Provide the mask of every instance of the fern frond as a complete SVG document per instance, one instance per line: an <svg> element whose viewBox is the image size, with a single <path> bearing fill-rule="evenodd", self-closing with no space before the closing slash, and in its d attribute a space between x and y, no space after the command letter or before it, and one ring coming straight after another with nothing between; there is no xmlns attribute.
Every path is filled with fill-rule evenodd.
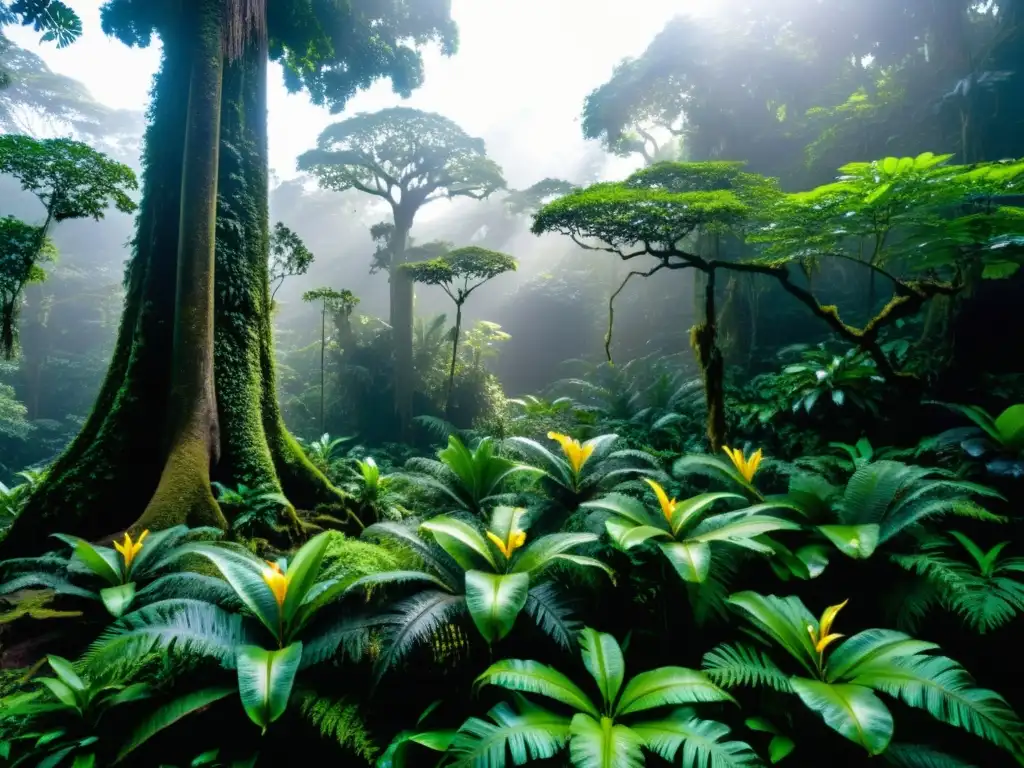
<svg viewBox="0 0 1024 768"><path fill-rule="evenodd" d="M702 668L711 680L718 685L727 688L740 686L761 687L768 687L781 692L791 692L789 677L764 652L746 645L732 644L722 644L706 653L702 661Z"/></svg>
<svg viewBox="0 0 1024 768"><path fill-rule="evenodd" d="M298 704L300 714L324 737L335 742L345 750L371 763L380 750L370 734L369 729L357 702L345 697L337 698L329 698L308 690L300 693Z"/></svg>
<svg viewBox="0 0 1024 768"><path fill-rule="evenodd" d="M370 651L374 631L379 630L384 626L386 619L376 615L353 615L346 608L340 617L332 617L325 614L317 618L304 634L301 668L305 669L335 657L340 649L348 657L357 661L365 657Z"/></svg>
<svg viewBox="0 0 1024 768"><path fill-rule="evenodd" d="M375 667L375 678L378 682L388 670L402 661L415 645L429 641L441 627L466 610L465 596L436 591L424 591L397 603L386 621L390 626L384 638L385 646L378 658Z"/></svg>
<svg viewBox="0 0 1024 768"><path fill-rule="evenodd" d="M559 600L555 586L548 582L530 589L524 609L541 630L565 649L572 649L576 634L582 626L580 622L571 619L572 612Z"/></svg>
<svg viewBox="0 0 1024 768"><path fill-rule="evenodd" d="M87 667L98 668L123 663L127 660L138 660L155 650L165 650L169 653L212 657L228 668L234 668L236 646L253 642L241 615L229 613L212 604L196 600L178 599L155 603L128 614L110 626L87 650L84 660Z"/></svg>
<svg viewBox="0 0 1024 768"><path fill-rule="evenodd" d="M463 768L503 768L506 763L506 754L510 752L513 765L526 765L529 761L552 758L563 749L569 738L569 720L566 716L552 713L534 704L527 703L524 698L518 697L521 712L517 712L506 702L499 703L488 712L489 720L474 717L467 721L453 739L450 750L455 759L453 765Z"/></svg>

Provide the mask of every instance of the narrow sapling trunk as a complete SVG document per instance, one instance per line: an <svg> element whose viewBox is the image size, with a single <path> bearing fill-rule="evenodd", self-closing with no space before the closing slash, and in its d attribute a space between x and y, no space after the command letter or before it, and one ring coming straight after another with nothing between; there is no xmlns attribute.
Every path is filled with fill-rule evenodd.
<svg viewBox="0 0 1024 768"><path fill-rule="evenodd" d="M450 421L451 413L451 402L456 366L458 345L461 327L462 309L463 302L456 301L456 306L457 310L455 327L453 333L453 343L452 358L446 395L445 406L445 412L446 416Z"/></svg>
<svg viewBox="0 0 1024 768"><path fill-rule="evenodd" d="M724 392L724 359L717 343L717 323L715 301L716 282L714 268L704 272L706 279L704 294L704 303L705 317L703 322L695 326L691 331L691 342L703 377L707 408L707 432L711 451L717 453L724 444L726 436Z"/></svg>

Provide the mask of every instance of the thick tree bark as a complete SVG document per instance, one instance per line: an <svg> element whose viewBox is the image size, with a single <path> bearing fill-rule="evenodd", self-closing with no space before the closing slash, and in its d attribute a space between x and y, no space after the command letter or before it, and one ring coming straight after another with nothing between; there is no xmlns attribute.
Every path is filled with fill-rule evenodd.
<svg viewBox="0 0 1024 768"><path fill-rule="evenodd" d="M213 332L184 329L194 345L188 356L207 373L212 358L213 379L195 392L196 402L179 390L178 407L190 416L177 423L199 424L192 415L201 412L207 426L219 425L220 460L211 469L209 457L194 467L179 463L184 491L177 495L166 486L158 508L156 492L170 460L173 437L159 417L169 413L174 358L176 285L185 144L193 56L187 40L196 34L199 19L182 13L178 28L163 30L163 62L155 84L143 160L143 196L127 279L127 296L113 359L95 406L81 433L58 461L0 545L0 558L41 551L52 545L49 533L64 532L95 540L143 524L156 528L180 523L226 525L210 494L209 477L231 486L241 483L283 491L297 507L305 509L345 499L308 460L285 428L276 399L267 261L269 240L266 122L266 42L252 43L243 58L225 66L221 110L216 248L213 290ZM212 433L204 429L188 432L193 445L204 440L212 447ZM296 519L290 514L285 521L294 532Z"/></svg>
<svg viewBox="0 0 1024 768"><path fill-rule="evenodd" d="M194 33L189 101L182 172L170 396L167 414L170 449L156 490L137 527L143 528L163 528L168 520L180 520L225 525L210 488L210 467L219 459L220 445L214 374L214 283L218 172L223 74L223 3L218 0L202 0Z"/></svg>

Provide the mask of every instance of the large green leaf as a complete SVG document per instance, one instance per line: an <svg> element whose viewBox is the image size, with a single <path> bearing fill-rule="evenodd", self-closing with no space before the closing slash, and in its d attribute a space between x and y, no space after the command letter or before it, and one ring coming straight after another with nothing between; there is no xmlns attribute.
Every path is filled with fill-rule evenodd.
<svg viewBox="0 0 1024 768"><path fill-rule="evenodd" d="M743 511L722 514L707 519L688 536L687 541L709 542L714 541L722 541L769 554L774 551L770 546L759 541L755 538L771 532L782 530L796 530L800 528L798 524L776 517L756 515L745 515Z"/></svg>
<svg viewBox="0 0 1024 768"><path fill-rule="evenodd" d="M701 671L680 667L670 666L659 668L638 674L627 683L615 711L615 716L618 717L663 706L687 704L702 702L717 702L726 701L735 703L733 697L713 683L707 675Z"/></svg>
<svg viewBox="0 0 1024 768"><path fill-rule="evenodd" d="M820 715L830 727L848 739L864 747L870 755L878 755L885 751L893 735L893 720L890 712L883 702L868 688L860 685L827 683L812 679L796 677L790 680L794 690L808 708Z"/></svg>
<svg viewBox="0 0 1024 768"><path fill-rule="evenodd" d="M551 667L532 660L517 660L513 659L495 662L477 678L474 684L476 688L489 683L506 689L545 696L596 718L600 716L599 710L579 687L563 674Z"/></svg>
<svg viewBox="0 0 1024 768"><path fill-rule="evenodd" d="M328 532L324 532L311 539L296 552L289 563L287 571L288 588L282 609L284 625L289 625L311 589L316 582L324 555L330 540Z"/></svg>
<svg viewBox="0 0 1024 768"><path fill-rule="evenodd" d="M667 530L648 525L637 525L630 523L623 523L616 520L607 520L605 524L606 530L616 546L623 550L628 550L641 545L654 538L671 538L671 533Z"/></svg>
<svg viewBox="0 0 1024 768"><path fill-rule="evenodd" d="M136 727L129 738L122 746L115 761L119 762L131 752L157 734L188 715L201 710L213 703L234 693L236 689L229 687L214 687L191 692L169 702L146 716Z"/></svg>
<svg viewBox="0 0 1024 768"><path fill-rule="evenodd" d="M113 586L122 583L123 561L117 551L104 547L95 547L83 539L74 536L62 534L51 534L56 538L73 547L75 556L100 578Z"/></svg>
<svg viewBox="0 0 1024 768"><path fill-rule="evenodd" d="M710 547L706 542L658 542L658 546L682 579L692 583L702 583L707 579L711 565L711 552Z"/></svg>
<svg viewBox="0 0 1024 768"><path fill-rule="evenodd" d="M830 652L825 672L826 680L830 682L848 680L857 675L862 666L882 662L897 656L910 656L939 648L937 644L915 639L902 632L886 629L868 629L846 639Z"/></svg>
<svg viewBox="0 0 1024 768"><path fill-rule="evenodd" d="M135 582L131 582L121 585L104 588L99 592L101 599L111 616L115 618L120 618L130 606L135 596Z"/></svg>
<svg viewBox="0 0 1024 768"><path fill-rule="evenodd" d="M183 546L182 550L204 556L214 564L245 604L276 638L280 632L279 611L278 605L273 593L263 578L262 571L266 566L256 559L217 545L201 543L196 543Z"/></svg>
<svg viewBox="0 0 1024 768"><path fill-rule="evenodd" d="M683 707L662 719L637 723L632 726L633 731L639 735L648 749L668 761L685 766L712 766L716 768L751 768L762 765L759 757L748 744L740 741L723 741L724 737L729 733L729 727L719 722L697 718L691 709ZM681 761L675 760L681 747L682 751Z"/></svg>
<svg viewBox="0 0 1024 768"><path fill-rule="evenodd" d="M880 528L878 524L866 524L862 525L819 525L818 530L830 540L841 552L849 557L857 559L866 559L873 554L879 542Z"/></svg>
<svg viewBox="0 0 1024 768"><path fill-rule="evenodd" d="M256 646L241 646L238 650L236 660L238 675L239 694L246 712L252 721L265 731L269 724L277 720L285 712L302 656L302 643L296 642L282 649L269 651Z"/></svg>
<svg viewBox="0 0 1024 768"><path fill-rule="evenodd" d="M75 671L72 664L66 659L60 656L51 654L47 656L47 662L61 680L73 690L79 693L84 693L88 687Z"/></svg>
<svg viewBox="0 0 1024 768"><path fill-rule="evenodd" d="M511 571L516 572L526 572L537 575L556 560L559 555L581 546L599 541L598 535L587 533L555 533L538 538L514 555Z"/></svg>
<svg viewBox="0 0 1024 768"><path fill-rule="evenodd" d="M529 575L525 573L497 574L474 570L468 570L465 575L466 595L466 604L474 623L488 644L492 644L503 638L511 631L516 619L526 603L530 582Z"/></svg>
<svg viewBox="0 0 1024 768"><path fill-rule="evenodd" d="M673 535L678 535L681 530L695 521L703 513L720 500L731 499L742 501L745 497L737 494L726 492L717 492L700 495L678 502L672 515L671 524Z"/></svg>
<svg viewBox="0 0 1024 768"><path fill-rule="evenodd" d="M995 427L1004 446L1011 451L1019 451L1024 449L1024 404L1015 404L1006 409L995 419Z"/></svg>
<svg viewBox="0 0 1024 768"><path fill-rule="evenodd" d="M421 529L429 531L434 537L436 542L461 566L467 570L478 569L489 564L491 572L497 572L499 568L486 541L479 531L463 521L442 514L421 524Z"/></svg>
<svg viewBox="0 0 1024 768"><path fill-rule="evenodd" d="M766 634L810 673L815 673L818 657L818 653L807 629L810 626L817 626L817 620L796 596L781 598L774 595L764 596L752 591L743 591L732 595L727 599L730 604L742 610L757 628Z"/></svg>
<svg viewBox="0 0 1024 768"><path fill-rule="evenodd" d="M658 519L653 516L642 502L632 497L619 493L612 493L599 499L585 502L580 505L581 509L588 509L599 510L611 513L626 520L635 525L643 525L657 527Z"/></svg>
<svg viewBox="0 0 1024 768"><path fill-rule="evenodd" d="M643 741L639 735L625 725L614 723L610 718L604 717L598 719L579 712L573 718L570 725L570 756L572 764L575 768L642 768L645 764L642 751Z"/></svg>
<svg viewBox="0 0 1024 768"><path fill-rule="evenodd" d="M625 663L620 646L612 635L598 632L590 627L581 630L579 638L584 665L595 681L602 696L606 710L610 709L617 697L623 681L625 672Z"/></svg>
<svg viewBox="0 0 1024 768"><path fill-rule="evenodd" d="M46 687L61 703L68 707L75 709L80 709L79 696L70 686L58 679L47 677L37 678L36 682L40 683Z"/></svg>

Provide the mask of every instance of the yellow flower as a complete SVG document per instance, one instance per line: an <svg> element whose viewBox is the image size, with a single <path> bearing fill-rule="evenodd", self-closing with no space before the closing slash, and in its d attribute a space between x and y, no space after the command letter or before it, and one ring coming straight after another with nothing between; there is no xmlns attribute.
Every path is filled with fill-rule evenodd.
<svg viewBox="0 0 1024 768"><path fill-rule="evenodd" d="M506 559L509 559L516 550L524 545L526 540L526 532L521 530L513 530L509 532L509 537L507 542L502 541L497 535L490 531L486 532L487 538L493 542Z"/></svg>
<svg viewBox="0 0 1024 768"><path fill-rule="evenodd" d="M129 571L134 560L143 547L143 541L149 532L148 529L143 531L136 542L133 542L130 536L126 531L123 542L114 542L114 547L123 557L125 564L125 572Z"/></svg>
<svg viewBox="0 0 1024 768"><path fill-rule="evenodd" d="M583 445L577 440L565 435L553 432L549 432L547 437L559 443L574 473L578 475L583 465L590 457L595 449L593 444Z"/></svg>
<svg viewBox="0 0 1024 768"><path fill-rule="evenodd" d="M648 478L643 478L653 489L657 497L663 513L667 521L671 524L673 515L678 505L677 499L669 499L666 492L660 484Z"/></svg>
<svg viewBox="0 0 1024 768"><path fill-rule="evenodd" d="M285 600L288 588L288 578L281 570L279 565L273 562L267 561L269 567L262 570L262 577L270 589L274 596L279 607L282 607Z"/></svg>
<svg viewBox="0 0 1024 768"><path fill-rule="evenodd" d="M837 605L827 607L820 618L818 630L809 625L808 630L816 649L819 654L823 654L825 649L836 640L844 636L838 633L831 633L831 628L838 613L848 602L848 599Z"/></svg>
<svg viewBox="0 0 1024 768"><path fill-rule="evenodd" d="M724 446L723 449L730 459L735 467L746 480L747 482L751 482L762 460L762 450L759 449L751 455L749 459L744 458L742 451Z"/></svg>

